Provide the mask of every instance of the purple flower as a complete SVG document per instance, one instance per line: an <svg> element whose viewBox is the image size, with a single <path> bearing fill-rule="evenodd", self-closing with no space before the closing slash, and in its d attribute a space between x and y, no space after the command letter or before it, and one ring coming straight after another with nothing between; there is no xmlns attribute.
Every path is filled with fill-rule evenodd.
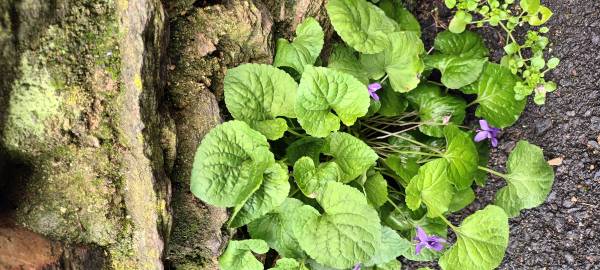
<svg viewBox="0 0 600 270"><path fill-rule="evenodd" d="M438 251L441 251L444 247L442 243L446 242L444 239L434 235L430 236L428 236L424 230L420 227L416 227L416 235L415 240L417 241L416 248L416 255L418 255L424 247Z"/></svg>
<svg viewBox="0 0 600 270"><path fill-rule="evenodd" d="M486 120L482 119L478 121L481 128L482 129L476 129L477 133L474 139L477 143L485 139L489 139L493 147L495 147L498 145L498 141L497 137L501 129L492 127L488 124Z"/></svg>
<svg viewBox="0 0 600 270"><path fill-rule="evenodd" d="M354 266L353 270L360 270L361 269L360 265L362 264L358 263Z"/></svg>
<svg viewBox="0 0 600 270"><path fill-rule="evenodd" d="M375 92L380 89L382 88L381 84L376 82L368 85L368 91L370 95L374 100L379 101L379 97Z"/></svg>

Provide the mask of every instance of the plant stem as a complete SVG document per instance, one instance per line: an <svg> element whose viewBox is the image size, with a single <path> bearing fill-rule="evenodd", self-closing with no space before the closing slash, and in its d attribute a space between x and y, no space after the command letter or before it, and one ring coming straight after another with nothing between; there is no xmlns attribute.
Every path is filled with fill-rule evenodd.
<svg viewBox="0 0 600 270"><path fill-rule="evenodd" d="M395 153L406 154L415 154L425 156L442 157L442 155L440 154L427 153L423 152L413 151L398 151Z"/></svg>
<svg viewBox="0 0 600 270"><path fill-rule="evenodd" d="M453 230L456 234L459 234L459 228L455 226L442 215L438 216Z"/></svg>
<svg viewBox="0 0 600 270"><path fill-rule="evenodd" d="M386 72L386 74L380 82L381 83L382 83L388 78L388 74Z"/></svg>
<svg viewBox="0 0 600 270"><path fill-rule="evenodd" d="M292 134L300 137L306 137L306 135L302 134L301 134L297 132L292 129L288 129L287 131Z"/></svg>
<svg viewBox="0 0 600 270"><path fill-rule="evenodd" d="M486 167L480 166L478 166L478 169L482 170L495 175L505 179L509 176L505 175L507 174L503 174L494 170L490 169Z"/></svg>

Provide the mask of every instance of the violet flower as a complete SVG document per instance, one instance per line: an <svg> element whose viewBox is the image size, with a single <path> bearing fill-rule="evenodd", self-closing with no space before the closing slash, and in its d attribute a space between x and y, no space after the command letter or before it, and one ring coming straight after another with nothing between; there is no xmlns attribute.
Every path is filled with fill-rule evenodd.
<svg viewBox="0 0 600 270"><path fill-rule="evenodd" d="M477 133L474 139L477 143L485 139L489 139L493 147L495 147L498 145L498 141L497 137L501 129L492 127L488 124L486 120L482 119L478 121L481 128L482 129L476 129Z"/></svg>
<svg viewBox="0 0 600 270"><path fill-rule="evenodd" d="M362 264L358 263L354 266L353 270L360 270L361 269L360 265Z"/></svg>
<svg viewBox="0 0 600 270"><path fill-rule="evenodd" d="M424 247L430 249L436 250L437 251L441 251L444 247L442 243L446 242L444 239L434 235L430 236L428 236L424 230L420 227L416 227L416 235L415 239L417 242L415 251L416 255L418 255Z"/></svg>
<svg viewBox="0 0 600 270"><path fill-rule="evenodd" d="M376 82L368 85L368 91L370 95L374 100L379 101L379 97L375 92L380 89L382 88L381 84Z"/></svg>

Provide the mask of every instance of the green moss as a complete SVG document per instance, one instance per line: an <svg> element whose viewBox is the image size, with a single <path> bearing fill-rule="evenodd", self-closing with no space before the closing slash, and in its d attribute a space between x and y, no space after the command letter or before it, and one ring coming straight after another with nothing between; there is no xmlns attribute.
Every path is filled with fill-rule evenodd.
<svg viewBox="0 0 600 270"><path fill-rule="evenodd" d="M37 142L44 143L44 134L48 124L47 121L59 113L60 98L57 94L55 84L46 69L30 65L25 56L20 67L23 73L22 77L14 83L13 90L9 100L7 122L5 127L4 142L6 146L15 149L22 147L27 147Z"/></svg>

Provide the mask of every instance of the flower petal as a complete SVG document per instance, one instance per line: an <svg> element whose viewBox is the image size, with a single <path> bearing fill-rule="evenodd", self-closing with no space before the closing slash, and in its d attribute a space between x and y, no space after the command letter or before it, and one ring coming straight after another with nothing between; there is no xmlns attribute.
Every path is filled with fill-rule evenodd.
<svg viewBox="0 0 600 270"><path fill-rule="evenodd" d="M418 243L415 248L415 254L418 255L419 255L423 247L427 246L426 245L425 243Z"/></svg>
<svg viewBox="0 0 600 270"><path fill-rule="evenodd" d="M498 139L494 137L495 138L491 138L490 140L492 145L492 147L497 147L498 143Z"/></svg>
<svg viewBox="0 0 600 270"><path fill-rule="evenodd" d="M428 238L428 237L425 231L420 227L416 227L416 235L419 241L423 243L427 242Z"/></svg>
<svg viewBox="0 0 600 270"><path fill-rule="evenodd" d="M489 133L490 132L485 131L482 131L478 132L474 138L475 143L476 142L479 142L487 138Z"/></svg>
<svg viewBox="0 0 600 270"><path fill-rule="evenodd" d="M369 88L370 92L374 92L382 88L381 84L377 82L373 83L372 83L368 85L368 90Z"/></svg>
<svg viewBox="0 0 600 270"><path fill-rule="evenodd" d="M479 119L479 124L482 130L487 131L491 130L490 129L490 127L485 119L481 119L480 121Z"/></svg>
<svg viewBox="0 0 600 270"><path fill-rule="evenodd" d="M439 242L435 242L430 245L430 248L433 249L437 251L439 251L443 250L444 246L440 243Z"/></svg>
<svg viewBox="0 0 600 270"><path fill-rule="evenodd" d="M380 99L378 95L374 92L370 93L371 97L376 101L379 101Z"/></svg>
<svg viewBox="0 0 600 270"><path fill-rule="evenodd" d="M360 265L362 264L358 263L354 266L353 270L360 270L361 269Z"/></svg>

